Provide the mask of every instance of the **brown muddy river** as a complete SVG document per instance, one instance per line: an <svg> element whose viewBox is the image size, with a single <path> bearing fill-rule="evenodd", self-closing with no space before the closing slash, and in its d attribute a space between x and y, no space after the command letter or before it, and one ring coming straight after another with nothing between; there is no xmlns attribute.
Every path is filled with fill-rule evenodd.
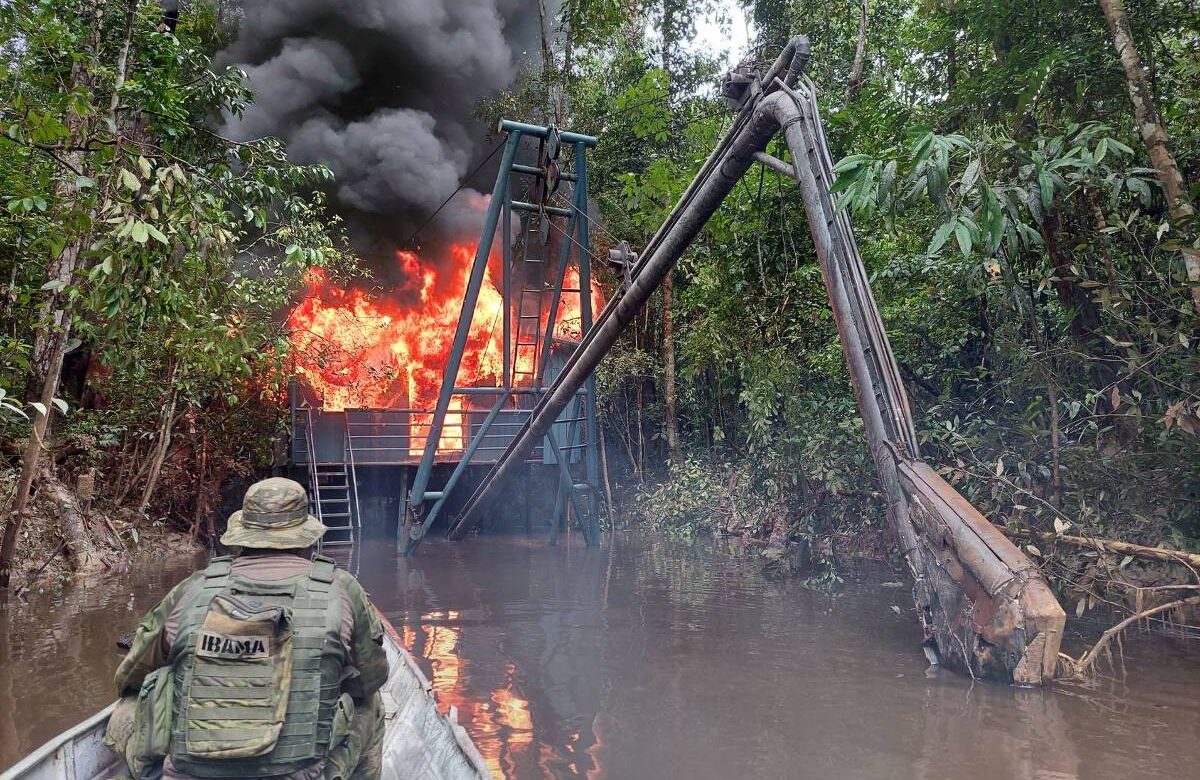
<svg viewBox="0 0 1200 780"><path fill-rule="evenodd" d="M834 597L763 577L757 564L710 542L683 544L650 537L622 536L598 552L522 538L484 538L456 545L430 539L411 562L397 557L390 543L364 544L358 575L427 669L443 707L453 706L496 773L507 777L688 778L935 778L1081 780L1200 777L1200 646L1159 638L1126 641L1127 675L1095 684L1036 691L973 683L950 673L927 670L907 589L881 586L891 576L884 570L851 574L845 591ZM34 597L0 608L0 769L47 738L107 703L118 654L112 643L189 568L181 563L113 578L102 586Z"/></svg>

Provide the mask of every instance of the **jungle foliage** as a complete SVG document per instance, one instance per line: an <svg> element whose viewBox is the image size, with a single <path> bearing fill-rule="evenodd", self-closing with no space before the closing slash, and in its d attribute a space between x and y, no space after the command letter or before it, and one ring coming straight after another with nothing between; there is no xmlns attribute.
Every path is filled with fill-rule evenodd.
<svg viewBox="0 0 1200 780"><path fill-rule="evenodd" d="M1198 226L1189 203L1200 193L1200 20L1192 3L1035 0L1020 3L755 0L742 3L759 36L749 57L768 61L791 34L806 33L814 44L811 64L839 174L838 196L849 211L918 420L925 458L1036 557L1050 559L1051 538L1070 531L1188 550L1200 543L1200 362L1195 259ZM667 451L662 311L646 312L602 375L610 450L643 492L630 511L668 528L770 537L784 515L792 538L832 540L842 552L875 546L884 516L797 191L774 172L751 170L674 273L673 332L678 357L680 453ZM624 4L596 22L569 15L562 32L574 38L574 68L555 74L571 94L571 127L601 135L593 175L606 240L645 244L728 124L730 115L717 99L718 62L686 41L697 19L721 14L716 4L657 0ZM1046 565L1075 596L1098 598L1093 581L1153 579L1137 560L1074 551ZM1131 80L1140 73L1185 187L1176 199L1150 156L1145 116L1131 99ZM1144 65L1131 76L1113 43L1121 20Z"/></svg>
<svg viewBox="0 0 1200 780"><path fill-rule="evenodd" d="M814 43L811 65L839 175L838 196L848 210L918 419L925 458L1050 570L1084 609L1103 595L1092 583L1146 582L1162 575L1130 556L1053 551L1064 534L1074 532L1183 549L1200 547L1200 263L1194 207L1200 181L1200 18L1190 0L1031 0L1005 4L972 0L739 0L755 32L747 60L770 61L791 34L806 33ZM89 476L140 517L166 517L198 528L230 473L267 460L278 417L279 309L309 265L349 265L320 192L327 170L291 164L277 140L231 143L211 131L221 113L238 113L251 99L238 72L214 68L213 56L231 32L224 2L188 1L176 19L151 0L9 0L0 4L0 440L12 470L3 482L8 556L34 480L48 463L64 477ZM681 533L722 532L773 542L802 541L822 556L885 549L883 509L797 191L777 173L754 169L731 195L675 271L670 297L644 313L600 371L610 471L639 495L625 514ZM732 114L716 96L723 60L693 43L700 24L734 24L726 5L712 0L569 0L542 4L543 55L531 48L523 81L480 107L481 118L540 118L601 137L592 160L595 246L645 245L726 128Z"/></svg>
<svg viewBox="0 0 1200 780"><path fill-rule="evenodd" d="M214 4L192 3L177 18L157 2L89 0L69 3L14 0L0 4L0 299L0 435L7 457L20 457L20 477L5 483L5 542L0 561L0 587L5 583L33 482L59 461L67 478L82 473L106 486L102 498L132 507L136 515L198 521L215 507L214 485L270 448L278 415L277 363L284 343L276 315L307 267L341 259L318 187L330 176L325 168L292 165L277 139L233 144L211 131L213 117L241 111L250 99L240 71L212 67L224 33ZM185 488L159 500L157 490L165 475ZM59 418L51 439L48 416Z"/></svg>

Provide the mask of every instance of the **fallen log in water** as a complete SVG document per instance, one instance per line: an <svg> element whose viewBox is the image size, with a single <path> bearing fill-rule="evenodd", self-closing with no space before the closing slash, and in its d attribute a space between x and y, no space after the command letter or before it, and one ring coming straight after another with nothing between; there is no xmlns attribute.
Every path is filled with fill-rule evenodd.
<svg viewBox="0 0 1200 780"><path fill-rule="evenodd" d="M63 547L76 573L85 575L102 569L104 565L102 556L96 548L87 529L83 513L76 495L56 477L50 468L46 467L41 470L40 481L40 490L54 507L61 535L64 543Z"/></svg>
<svg viewBox="0 0 1200 780"><path fill-rule="evenodd" d="M1191 596L1139 611L1106 630L1095 644L1077 660L1060 652L1059 657L1066 662L1074 679L1085 679L1101 656L1108 653L1108 646L1112 640L1133 624L1171 610L1183 610L1189 607L1200 605L1200 596Z"/></svg>

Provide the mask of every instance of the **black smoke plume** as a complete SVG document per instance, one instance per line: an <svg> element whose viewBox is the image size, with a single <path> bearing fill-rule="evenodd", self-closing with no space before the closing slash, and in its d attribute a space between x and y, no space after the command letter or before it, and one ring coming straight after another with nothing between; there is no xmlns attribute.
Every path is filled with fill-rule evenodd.
<svg viewBox="0 0 1200 780"><path fill-rule="evenodd" d="M334 171L333 205L344 216L358 250L375 265L411 235L457 187L462 177L488 154L488 130L475 115L479 101L510 86L522 67L537 66L539 24L535 0L246 0L237 38L221 55L222 64L237 64L247 72L256 100L243 117L228 117L221 132L239 141L273 134L286 140L289 157L298 163L324 163ZM421 235L420 243L464 237L462 233L479 230L481 197L469 189L456 196ZM488 170L481 172L475 182L487 190Z"/></svg>

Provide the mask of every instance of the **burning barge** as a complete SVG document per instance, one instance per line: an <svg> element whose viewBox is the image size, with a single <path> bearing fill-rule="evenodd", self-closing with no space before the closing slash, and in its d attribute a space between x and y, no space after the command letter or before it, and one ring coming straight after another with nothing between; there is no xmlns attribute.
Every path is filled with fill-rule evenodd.
<svg viewBox="0 0 1200 780"><path fill-rule="evenodd" d="M304 294L287 318L297 378L290 391L291 463L307 477L315 512L329 528L326 545L353 545L365 527L375 535L388 532L406 535L413 548L444 512L452 490L476 466L493 465L508 448L604 304L590 265L586 185L586 152L595 138L507 122L505 152L478 242L460 241L433 253L396 252L394 274L401 282L385 291L339 286L319 268L309 273ZM550 431L524 460L532 467L544 467L556 485L552 534L566 526L569 508L590 545L598 540L595 388L589 381L565 408ZM532 178L538 191L534 204L513 198L511 183L517 175ZM535 144L536 164L519 163Z"/></svg>

